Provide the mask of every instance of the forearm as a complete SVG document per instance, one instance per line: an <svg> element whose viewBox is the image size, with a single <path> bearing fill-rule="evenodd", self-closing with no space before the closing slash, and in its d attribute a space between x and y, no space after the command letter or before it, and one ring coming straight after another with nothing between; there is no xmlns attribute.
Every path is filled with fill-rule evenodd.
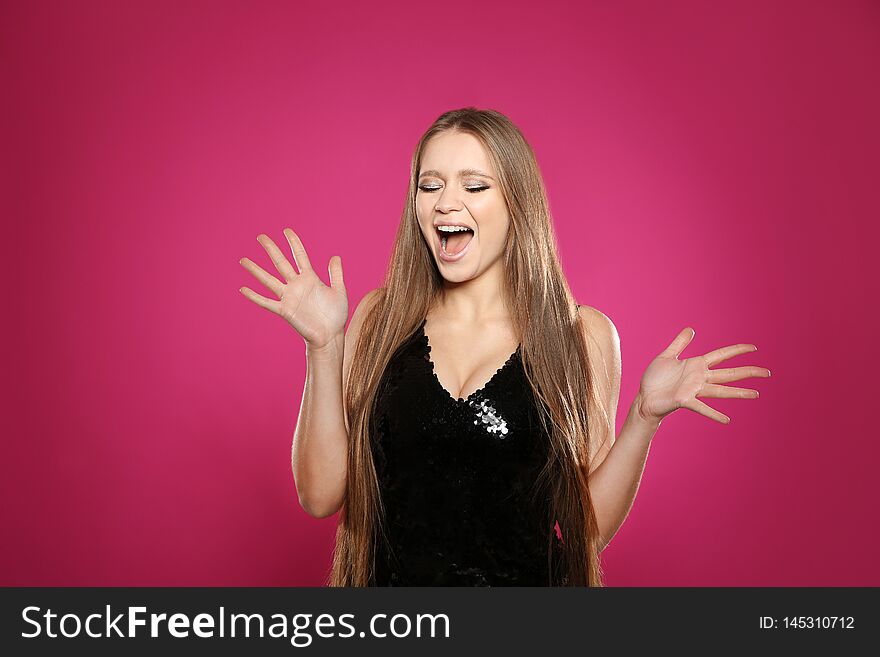
<svg viewBox="0 0 880 657"><path fill-rule="evenodd" d="M600 533L600 551L608 544L625 520L631 508L637 493L651 443L660 422L656 420L646 420L638 412L640 398L638 395L631 406L621 431L605 459L589 477L589 487Z"/></svg>
<svg viewBox="0 0 880 657"><path fill-rule="evenodd" d="M319 350L306 348L306 380L292 448L292 465L295 483L300 503L307 512L315 517L325 517L337 511L343 498L345 487L348 447L348 439L345 423L343 404L342 375L344 344L344 335L341 334L326 347Z"/></svg>

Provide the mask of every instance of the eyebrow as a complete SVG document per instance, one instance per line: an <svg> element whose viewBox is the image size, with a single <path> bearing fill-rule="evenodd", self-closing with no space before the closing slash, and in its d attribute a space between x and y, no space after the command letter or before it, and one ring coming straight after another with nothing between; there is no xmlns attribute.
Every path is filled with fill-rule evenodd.
<svg viewBox="0 0 880 657"><path fill-rule="evenodd" d="M458 171L459 176L476 175L490 179L494 181L495 179L488 174L478 169L470 168L466 168ZM428 176L443 177L437 170L428 170L422 172L419 176L419 178Z"/></svg>

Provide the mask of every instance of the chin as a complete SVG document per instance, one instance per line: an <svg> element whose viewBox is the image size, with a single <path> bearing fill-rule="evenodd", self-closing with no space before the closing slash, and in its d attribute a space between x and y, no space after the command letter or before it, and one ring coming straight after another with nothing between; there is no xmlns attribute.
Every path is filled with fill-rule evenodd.
<svg viewBox="0 0 880 657"><path fill-rule="evenodd" d="M444 281L451 283L462 283L472 279L476 276L471 273L444 274L441 269L441 275Z"/></svg>

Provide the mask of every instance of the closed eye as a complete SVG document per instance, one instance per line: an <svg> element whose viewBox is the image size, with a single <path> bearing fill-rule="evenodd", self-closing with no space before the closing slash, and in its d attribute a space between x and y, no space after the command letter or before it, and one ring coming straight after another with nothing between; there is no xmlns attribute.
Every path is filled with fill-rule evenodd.
<svg viewBox="0 0 880 657"><path fill-rule="evenodd" d="M483 191L490 188L487 186L478 186L474 187L465 187L466 190L471 193L475 193ZM439 189L439 186L435 186L419 185L418 188L419 189L426 192L433 192Z"/></svg>

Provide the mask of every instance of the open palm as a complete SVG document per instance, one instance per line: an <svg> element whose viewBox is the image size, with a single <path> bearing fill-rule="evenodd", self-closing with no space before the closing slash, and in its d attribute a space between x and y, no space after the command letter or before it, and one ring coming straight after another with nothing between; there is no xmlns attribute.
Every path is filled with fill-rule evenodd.
<svg viewBox="0 0 880 657"><path fill-rule="evenodd" d="M719 384L751 377L770 377L770 371L764 367L748 366L712 370L708 368L742 353L757 351L757 346L750 344L736 344L717 349L700 356L679 360L678 357L695 335L693 328L685 328L665 350L653 360L644 373L641 381L639 411L643 417L659 420L679 408L687 408L726 425L731 419L701 401L696 397L737 398L755 398L759 396L756 390Z"/></svg>
<svg viewBox="0 0 880 657"><path fill-rule="evenodd" d="M311 347L322 348L330 343L336 335L343 334L348 315L348 302L343 277L341 258L335 255L329 261L330 287L324 284L314 271L300 239L292 229L286 228L283 232L288 241L299 273L294 268L274 242L265 234L258 235L257 239L269 255L283 281L268 273L248 258L242 258L239 262L276 296L277 300L265 297L246 287L239 288L244 295L258 305L279 315L289 322Z"/></svg>

